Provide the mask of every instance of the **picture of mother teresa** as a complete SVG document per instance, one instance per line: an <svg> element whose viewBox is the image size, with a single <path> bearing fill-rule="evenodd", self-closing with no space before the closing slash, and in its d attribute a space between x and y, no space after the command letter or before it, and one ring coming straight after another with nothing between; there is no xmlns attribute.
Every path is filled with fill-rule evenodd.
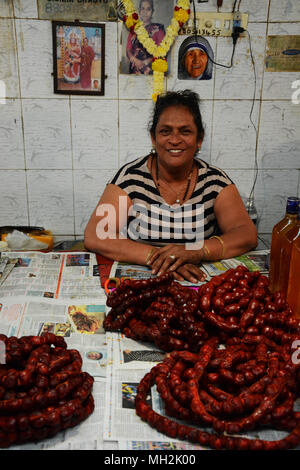
<svg viewBox="0 0 300 470"><path fill-rule="evenodd" d="M209 58L214 59L213 51L208 41L202 37L191 36L184 40L179 48L178 59L178 79L185 80L208 80L212 78L212 73L213 63Z"/></svg>

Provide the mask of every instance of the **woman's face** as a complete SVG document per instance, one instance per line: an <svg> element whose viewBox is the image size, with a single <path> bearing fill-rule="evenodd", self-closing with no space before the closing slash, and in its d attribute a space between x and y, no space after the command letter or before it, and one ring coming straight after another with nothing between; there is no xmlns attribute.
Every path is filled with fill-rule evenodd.
<svg viewBox="0 0 300 470"><path fill-rule="evenodd" d="M204 51L203 51L199 48L195 49L193 49L188 51L185 56L185 67L188 74L193 78L197 78L201 76L204 72L207 64L207 56Z"/></svg>
<svg viewBox="0 0 300 470"><path fill-rule="evenodd" d="M158 121L154 137L152 135L152 143L156 150L159 160L165 167L174 168L184 166L188 166L193 159L197 149L201 147L202 139L198 139L198 130L194 118L189 109L184 106L171 106L163 111Z"/></svg>
<svg viewBox="0 0 300 470"><path fill-rule="evenodd" d="M152 9L150 2L149 2L146 0L141 3L140 10L139 15L140 13L140 17L144 24L149 24L151 21L153 12Z"/></svg>

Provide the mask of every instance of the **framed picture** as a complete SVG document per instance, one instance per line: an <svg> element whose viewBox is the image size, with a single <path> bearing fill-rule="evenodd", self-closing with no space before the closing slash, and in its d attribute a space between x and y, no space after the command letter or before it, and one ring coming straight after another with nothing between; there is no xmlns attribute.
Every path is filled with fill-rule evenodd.
<svg viewBox="0 0 300 470"><path fill-rule="evenodd" d="M133 0L133 3L146 30L150 38L154 41L156 45L160 44L166 34L166 30L172 19L174 10L173 3L168 0ZM120 44L121 50L120 72L123 74L146 75L152 75L152 56L146 50L138 40L136 34L130 31L123 25Z"/></svg>
<svg viewBox="0 0 300 470"><path fill-rule="evenodd" d="M105 63L104 64L105 52L105 24L55 21L52 24L53 46L54 82L54 93L87 95L104 95Z"/></svg>

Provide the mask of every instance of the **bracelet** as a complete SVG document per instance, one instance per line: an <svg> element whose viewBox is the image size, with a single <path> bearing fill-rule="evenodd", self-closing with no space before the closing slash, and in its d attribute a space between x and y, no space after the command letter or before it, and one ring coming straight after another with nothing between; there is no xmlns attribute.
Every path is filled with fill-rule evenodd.
<svg viewBox="0 0 300 470"><path fill-rule="evenodd" d="M146 260L145 258L145 263L148 264L148 262L152 254L155 250L155 248L151 248L147 255Z"/></svg>
<svg viewBox="0 0 300 470"><path fill-rule="evenodd" d="M203 248L204 256L207 258L205 259L209 259L210 254L211 254L209 249L204 245L203 244L202 250Z"/></svg>
<svg viewBox="0 0 300 470"><path fill-rule="evenodd" d="M222 238L218 236L213 236L209 238L211 239L216 238L220 242L222 246L222 250L221 259L223 259L225 254L226 248L225 249L225 244Z"/></svg>

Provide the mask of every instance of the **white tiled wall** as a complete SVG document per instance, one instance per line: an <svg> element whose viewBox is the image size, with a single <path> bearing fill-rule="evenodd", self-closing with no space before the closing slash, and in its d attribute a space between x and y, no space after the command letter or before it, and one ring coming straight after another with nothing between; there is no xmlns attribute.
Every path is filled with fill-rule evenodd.
<svg viewBox="0 0 300 470"><path fill-rule="evenodd" d="M152 146L147 130L152 108L152 78L119 74L122 23L106 23L105 79L105 95L101 97L53 94L52 30L50 21L38 19L37 0L0 0L0 79L6 84L6 104L0 104L0 225L42 225L61 238L81 238L86 224L107 182L121 165L147 153ZM266 36L276 34L300 34L300 2L293 0L242 0L240 10L249 14L248 36L238 40L232 70L215 65L212 79L205 81L183 81L177 79L177 54L184 37L178 37L169 55L169 74L166 80L166 90L190 88L198 92L201 98L205 135L201 155L203 159L224 169L235 182L244 200L249 196L255 177L255 149L257 145L258 176L254 194L259 216L259 232L269 237L273 226L283 215L287 196L300 194L300 105L292 104L293 82L300 79L300 72L265 72ZM229 65L232 49L232 38L209 38L216 62ZM217 11L217 0L196 4L197 11ZM224 0L220 11L232 11L233 0ZM254 88L254 71L251 56L251 49L255 62L256 92ZM253 125L257 128L258 142ZM255 99L252 110L254 91Z"/></svg>

